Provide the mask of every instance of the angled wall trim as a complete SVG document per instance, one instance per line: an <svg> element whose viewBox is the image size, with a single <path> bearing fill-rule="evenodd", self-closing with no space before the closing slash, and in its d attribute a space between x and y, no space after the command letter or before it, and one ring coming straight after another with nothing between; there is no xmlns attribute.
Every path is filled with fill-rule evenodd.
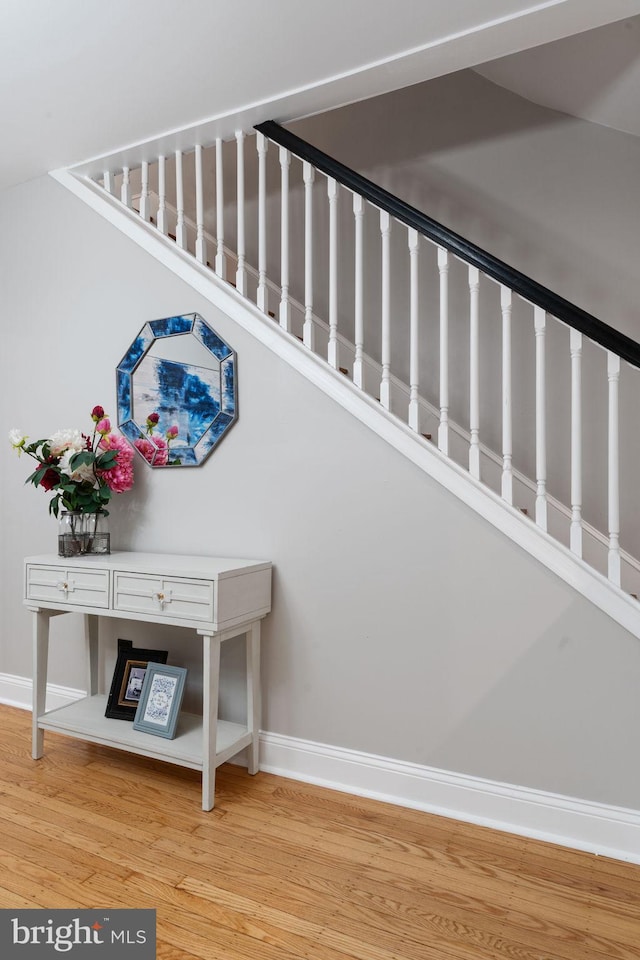
<svg viewBox="0 0 640 960"><path fill-rule="evenodd" d="M138 165L151 156L192 148L194 143L212 144L216 138L231 139L239 128L246 129L275 116L282 122L302 118L491 61L507 55L595 28L640 12L640 0L524 0L508 5L502 2L500 11L493 3L471 4L472 17L465 17L462 3L457 29L438 33L438 28L418 45L314 80L297 87L270 94L267 99L238 104L228 112L202 118L197 122L167 130L145 141L125 144L109 155L89 158L73 168L84 173L97 176L106 168Z"/></svg>

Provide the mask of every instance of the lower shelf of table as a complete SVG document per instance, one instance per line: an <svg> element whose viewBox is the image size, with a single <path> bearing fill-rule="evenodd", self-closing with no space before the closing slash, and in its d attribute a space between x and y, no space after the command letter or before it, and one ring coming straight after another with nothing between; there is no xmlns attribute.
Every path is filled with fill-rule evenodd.
<svg viewBox="0 0 640 960"><path fill-rule="evenodd" d="M107 701L106 695L97 695L79 700L69 705L47 713L38 718L38 727L69 736L202 771L204 762L202 716L182 712L178 718L177 735L172 741L134 730L132 722L104 717ZM252 735L244 725L218 720L215 766L220 764L251 744Z"/></svg>

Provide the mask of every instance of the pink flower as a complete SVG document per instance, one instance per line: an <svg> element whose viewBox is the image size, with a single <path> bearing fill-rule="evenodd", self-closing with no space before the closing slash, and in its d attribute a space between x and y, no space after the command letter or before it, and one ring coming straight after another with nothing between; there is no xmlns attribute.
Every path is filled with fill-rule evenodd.
<svg viewBox="0 0 640 960"><path fill-rule="evenodd" d="M99 445L100 450L117 450L117 456L116 463L111 469L100 472L100 478L105 481L112 491L119 493L128 491L133 486L133 461L134 453L128 442L122 436L108 433L102 436Z"/></svg>
<svg viewBox="0 0 640 960"><path fill-rule="evenodd" d="M164 438L158 436L151 439L157 449L156 455L152 465L156 466L163 466L167 464L169 452L168 445Z"/></svg>
<svg viewBox="0 0 640 960"><path fill-rule="evenodd" d="M105 412L102 406L97 405L93 409L91 413L91 418L92 416L93 421L97 423L100 420L105 416Z"/></svg>
<svg viewBox="0 0 640 960"><path fill-rule="evenodd" d="M134 446L147 461L154 466L161 466L166 465L168 458L168 446L164 438L158 437L149 438L141 437L134 441Z"/></svg>
<svg viewBox="0 0 640 960"><path fill-rule="evenodd" d="M96 432L100 433L104 437L111 432L111 426L109 418L104 418L99 420L96 424Z"/></svg>
<svg viewBox="0 0 640 960"><path fill-rule="evenodd" d="M156 449L152 441L146 438L140 437L134 441L134 446L147 462L152 463L155 455Z"/></svg>
<svg viewBox="0 0 640 960"><path fill-rule="evenodd" d="M179 429L177 425L172 425L166 432L166 437L169 442L176 439L179 433Z"/></svg>

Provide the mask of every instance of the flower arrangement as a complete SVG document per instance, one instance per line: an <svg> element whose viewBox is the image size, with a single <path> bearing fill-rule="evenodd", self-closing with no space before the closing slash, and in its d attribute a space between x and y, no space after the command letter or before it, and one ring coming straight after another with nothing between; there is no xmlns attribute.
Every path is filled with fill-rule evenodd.
<svg viewBox="0 0 640 960"><path fill-rule="evenodd" d="M158 412L153 412L146 418L146 436L134 440L134 446L149 463L155 466L177 465L181 462L180 458L170 458L170 443L178 438L179 428L175 425L170 426L163 435L154 432L158 425L160 418Z"/></svg>
<svg viewBox="0 0 640 960"><path fill-rule="evenodd" d="M19 455L25 453L37 462L37 468L25 481L54 494L49 504L49 513L57 517L61 508L69 512L108 515L107 505L113 493L125 492L133 486L133 450L124 438L111 432L111 424L102 406L95 406L91 413L93 429L91 434L85 434L76 429L66 429L55 432L50 438L27 443L28 437L17 430L10 430L9 440Z"/></svg>

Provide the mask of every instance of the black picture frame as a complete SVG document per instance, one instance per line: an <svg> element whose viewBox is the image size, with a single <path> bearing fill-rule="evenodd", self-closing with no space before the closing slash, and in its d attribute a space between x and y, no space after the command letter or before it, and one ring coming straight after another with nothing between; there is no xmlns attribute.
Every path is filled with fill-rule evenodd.
<svg viewBox="0 0 640 960"><path fill-rule="evenodd" d="M153 650L133 647L130 641L119 641L117 658L107 702L105 717L133 722L139 702L147 666L149 662L166 664L169 651Z"/></svg>

